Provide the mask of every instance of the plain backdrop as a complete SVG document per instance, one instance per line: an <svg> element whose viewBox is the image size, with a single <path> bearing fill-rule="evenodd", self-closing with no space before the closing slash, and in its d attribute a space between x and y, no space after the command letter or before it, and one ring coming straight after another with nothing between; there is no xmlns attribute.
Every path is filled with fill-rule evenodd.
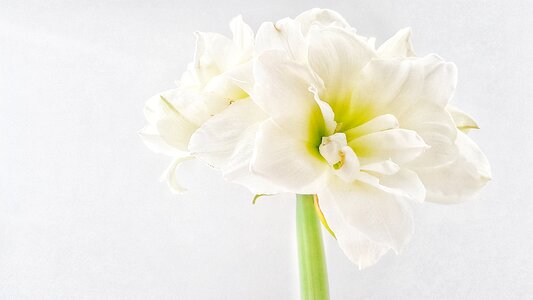
<svg viewBox="0 0 533 300"><path fill-rule="evenodd" d="M532 140L533 92L533 3L525 1L301 1L276 0L264 1L238 0L215 1L0 1L0 299L298 299L297 266L294 237L294 200L291 194L262 199L252 206L252 196L245 188L224 182L216 171L195 161L184 163L180 177L191 192L181 196L173 195L158 178L171 159L149 152L136 133L145 123L142 111L146 98L171 87L192 58L194 49L194 31L214 31L229 34L228 21L239 13L256 30L261 22L293 16L314 6L338 10L362 35L376 36L379 44L403 27L412 26L415 51L421 56L433 52L457 64L460 76L454 103L477 118L482 129L472 134L493 165L493 179L476 200L453 206L414 204L416 235L401 255L387 254L377 265L362 271L348 261L329 234L325 236L332 299L531 299L533 292L533 144Z"/></svg>

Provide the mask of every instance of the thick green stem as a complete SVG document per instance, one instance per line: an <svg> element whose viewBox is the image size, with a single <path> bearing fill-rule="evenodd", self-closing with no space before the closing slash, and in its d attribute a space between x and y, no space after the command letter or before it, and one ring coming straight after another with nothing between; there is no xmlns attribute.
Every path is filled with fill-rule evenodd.
<svg viewBox="0 0 533 300"><path fill-rule="evenodd" d="M296 195L297 201L296 212L298 249L300 277L300 291L302 300L320 300L329 299L327 272L322 240L321 227L314 205L314 195Z"/></svg>

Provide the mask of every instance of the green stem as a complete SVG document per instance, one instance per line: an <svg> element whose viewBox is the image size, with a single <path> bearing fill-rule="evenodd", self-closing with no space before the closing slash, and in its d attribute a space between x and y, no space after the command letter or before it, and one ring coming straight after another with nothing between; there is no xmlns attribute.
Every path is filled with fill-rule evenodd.
<svg viewBox="0 0 533 300"><path fill-rule="evenodd" d="M297 200L296 212L298 249L300 277L300 291L302 300L320 300L329 299L327 272L322 240L321 227L314 205L314 195L300 195L296 195Z"/></svg>

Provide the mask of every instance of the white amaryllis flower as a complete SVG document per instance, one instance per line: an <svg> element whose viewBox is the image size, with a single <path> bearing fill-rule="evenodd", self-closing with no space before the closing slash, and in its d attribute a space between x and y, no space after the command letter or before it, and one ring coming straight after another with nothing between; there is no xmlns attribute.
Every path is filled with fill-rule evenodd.
<svg viewBox="0 0 533 300"><path fill-rule="evenodd" d="M251 121L264 119L263 113L249 98L248 94L233 81L244 70L248 70L253 53L254 33L239 15L231 21L230 26L233 36L232 40L218 33L197 33L196 51L193 62L189 64L188 69L182 76L177 88L156 95L149 99L145 107L145 115L149 123L140 133L146 145L154 151L173 157L174 161L163 175L174 192L181 192L185 190L177 181L176 168L181 162L194 157L189 148L191 137L200 129L200 136L204 132L203 127L207 122L207 129L221 117L239 128L238 135L242 134L242 129ZM252 175L248 171L248 164L240 158L251 155L241 152L246 151L251 153L253 148L247 149L237 145L240 141L238 136L231 136L230 129L219 128L224 132L222 136L226 141L223 155L218 155L214 160L216 165L223 170L229 180L237 181L241 179L249 186L253 187ZM226 160L231 160L235 150L234 161L228 169L224 168ZM205 142L202 147L211 147ZM236 167L237 162L242 167ZM222 151L218 146L217 151Z"/></svg>
<svg viewBox="0 0 533 300"><path fill-rule="evenodd" d="M390 250L397 252L408 242L413 231L413 223L408 201L427 201L443 203L455 203L475 195L490 177L490 166L479 148L462 132L477 127L472 118L449 105L456 83L456 67L435 55L415 57L411 45L409 28L402 30L378 48L374 49L374 40L361 37L336 13L325 10L311 10L294 19L284 19L275 24L263 23L256 36L255 51L257 56L253 68L253 89L247 92L268 117L260 126L255 142L251 172L285 191L302 194L316 194L321 212L346 255L361 268L374 264L381 256ZM209 137L197 144L213 140L230 127L239 132L234 126L211 128ZM208 157L217 151L204 151L204 157ZM229 124L221 119L219 124Z"/></svg>
<svg viewBox="0 0 533 300"><path fill-rule="evenodd" d="M316 207L326 227L332 231L345 254L361 268L371 265L391 249L398 253L409 240L413 231L413 223L408 201L454 203L473 197L490 178L490 167L486 158L474 142L466 136L467 131L478 126L471 117L449 104L456 86L456 67L435 55L416 57L412 48L409 29L403 29L376 49L374 39L361 36L337 13L329 10L313 9L293 19L286 18L275 23L263 23L254 38L250 29L238 18L232 21L233 41L214 33L199 35L196 59L183 77L177 89L152 98L147 105L146 115L151 124L144 130L145 141L156 150L177 157L167 174L173 184L176 164L188 157L194 156L221 170L227 180L243 184L256 194L271 194L281 192L317 195Z"/></svg>

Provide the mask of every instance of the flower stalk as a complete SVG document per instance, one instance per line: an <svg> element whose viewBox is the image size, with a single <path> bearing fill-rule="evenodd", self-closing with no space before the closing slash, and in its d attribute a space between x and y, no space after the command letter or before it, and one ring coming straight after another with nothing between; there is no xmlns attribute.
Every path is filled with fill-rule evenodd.
<svg viewBox="0 0 533 300"><path fill-rule="evenodd" d="M327 271L323 245L320 221L316 213L313 195L303 195L297 194L296 199L297 203L296 208L296 223L299 262L300 282L300 291L302 300L320 300L329 299Z"/></svg>

